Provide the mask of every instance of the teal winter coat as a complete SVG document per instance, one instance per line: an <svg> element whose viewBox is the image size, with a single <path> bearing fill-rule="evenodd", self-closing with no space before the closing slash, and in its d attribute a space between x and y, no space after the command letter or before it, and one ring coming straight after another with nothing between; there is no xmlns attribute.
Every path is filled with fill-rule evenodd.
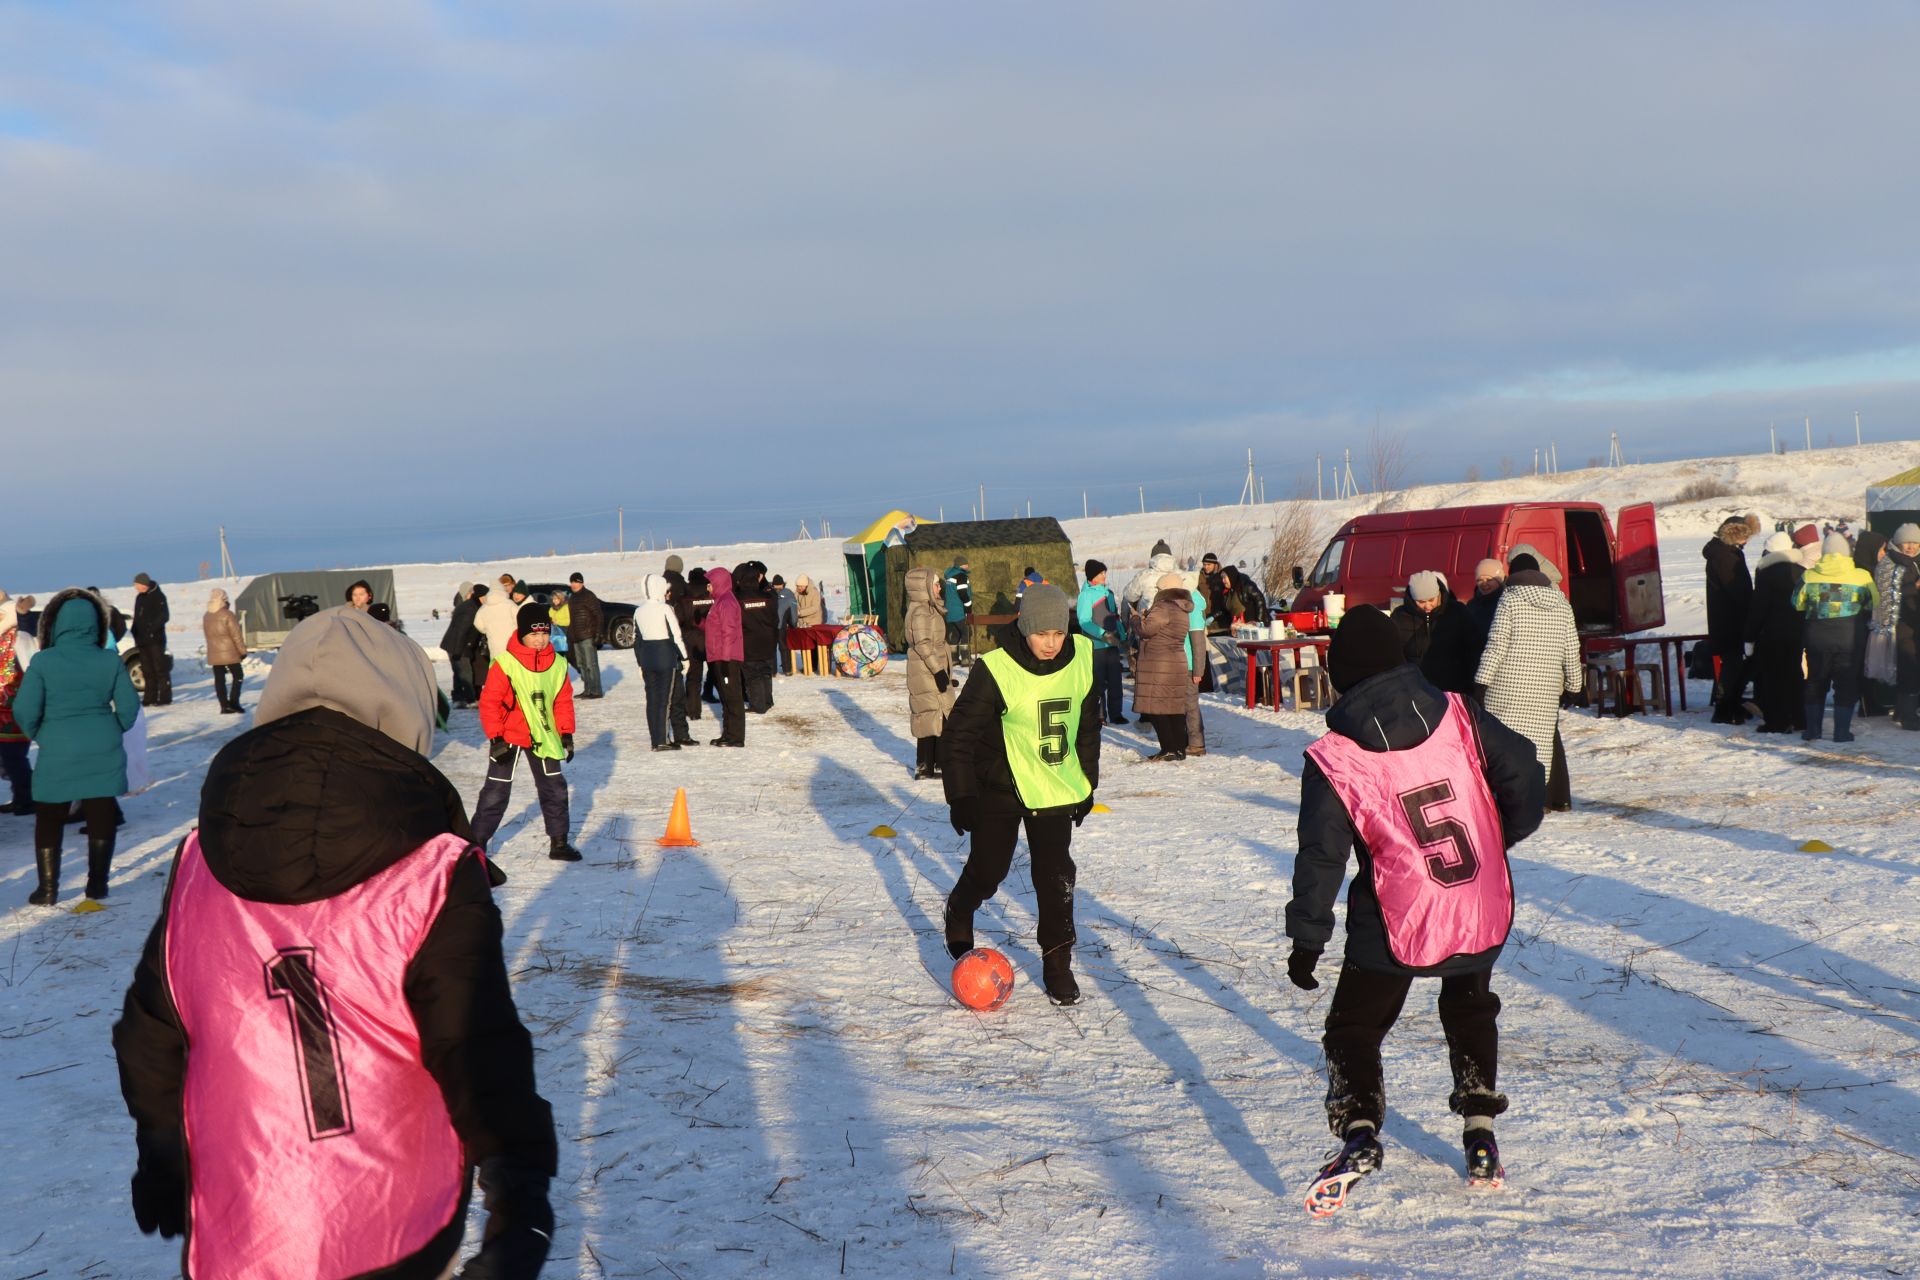
<svg viewBox="0 0 1920 1280"><path fill-rule="evenodd" d="M20 727L39 746L33 789L36 803L59 803L121 795L128 789L123 734L134 725L140 701L121 659L105 645L108 615L94 594L76 591L59 593L48 605L41 620L41 649L32 660L13 706Z"/></svg>

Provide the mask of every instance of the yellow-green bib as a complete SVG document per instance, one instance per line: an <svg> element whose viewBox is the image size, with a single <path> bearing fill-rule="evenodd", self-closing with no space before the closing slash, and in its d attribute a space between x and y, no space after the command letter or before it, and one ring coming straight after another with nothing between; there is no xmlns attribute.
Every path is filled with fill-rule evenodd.
<svg viewBox="0 0 1920 1280"><path fill-rule="evenodd" d="M1037 675L1024 669L1005 650L993 650L980 658L992 675L1007 707L1002 717L1003 740L1009 764L1022 803L1030 810L1043 810L1079 804L1090 796L1093 788L1082 770L1075 747L1084 702L1093 685L1092 645L1075 640L1073 656L1065 667L1051 675Z"/></svg>
<svg viewBox="0 0 1920 1280"><path fill-rule="evenodd" d="M510 652L504 652L495 660L508 677L521 710L528 724L534 755L549 759L562 759L565 753L555 724L553 707L559 691L567 683L567 666L557 655L545 672L535 672L526 667Z"/></svg>

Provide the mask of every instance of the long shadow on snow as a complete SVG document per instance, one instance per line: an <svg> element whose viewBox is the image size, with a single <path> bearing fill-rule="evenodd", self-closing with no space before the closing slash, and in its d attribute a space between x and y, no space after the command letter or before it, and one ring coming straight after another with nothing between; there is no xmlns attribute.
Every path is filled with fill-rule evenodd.
<svg viewBox="0 0 1920 1280"><path fill-rule="evenodd" d="M1920 1099L1908 1085L1894 1080L1872 1080L1856 1070L1820 1058L1795 1041L1778 1036L1744 1016L1662 984L1646 981L1630 992L1630 978L1610 993L1597 990L1602 980L1572 977L1569 970L1580 966L1600 973L1619 967L1595 955L1556 942L1556 958L1568 976L1534 970L1526 962L1537 958L1531 945L1510 946L1503 958L1503 974L1671 1059L1682 1058L1730 1077L1745 1077L1763 1058L1796 1078L1753 1091L1792 1096L1794 1105L1816 1110L1835 1123L1875 1128L1874 1111L1882 1112L1878 1127L1896 1126L1911 1117ZM1716 1053L1689 1048L1703 1016L1724 1032L1752 1036ZM1569 997L1569 986L1586 996Z"/></svg>
<svg viewBox="0 0 1920 1280"><path fill-rule="evenodd" d="M1784 973L1770 973L1757 966L1789 953L1800 958L1802 970L1811 973L1818 964L1837 976L1850 969L1884 994L1880 1000L1894 1008L1888 1019L1875 1022L1920 1040L1920 1005L1907 980L1874 965L1823 946L1817 938L1804 938L1782 927L1658 893L1596 872L1573 872L1508 853L1518 896L1552 917L1581 919L1592 925L1634 933L1653 944L1706 967L1741 977L1769 990L1805 1001L1808 990ZM1653 925L1623 910L1618 917L1573 905L1576 899L1568 890L1568 880L1577 878L1581 889L1590 888L1623 896L1656 896L1672 913ZM1727 964L1723 944L1715 935L1728 941L1737 938L1760 957L1746 964ZM1553 882L1560 893L1533 887ZM1871 1011L1842 1009L1869 1017Z"/></svg>
<svg viewBox="0 0 1920 1280"><path fill-rule="evenodd" d="M911 737L879 719L844 692L831 688L824 691L827 701L843 718L854 729L882 754L911 770L917 745Z"/></svg>
<svg viewBox="0 0 1920 1280"><path fill-rule="evenodd" d="M1286 1028L1246 998L1240 990L1217 977L1197 961L1182 963L1185 953L1147 927L1105 905L1083 889L1081 896L1086 907L1099 910L1104 919L1087 914L1088 923L1113 925L1134 939L1173 975L1195 988L1205 1003L1212 1004L1245 1024L1280 1054L1320 1079L1322 1052L1319 1042ZM1389 1131L1405 1145L1439 1164L1448 1164L1454 1157L1453 1148L1395 1107L1388 1106ZM1116 972L1118 985L1107 994L1123 1005L1115 993L1154 989L1129 974ZM1234 1110L1232 1121L1249 1144L1253 1144ZM1240 1160L1240 1155L1223 1136L1221 1144ZM1258 1166L1270 1172L1264 1153L1260 1153ZM1259 1182L1258 1174L1242 1160L1242 1166ZM1109 956L1118 954L1112 943L1107 943ZM1232 1105L1221 1098L1221 1105L1233 1112ZM1105 978L1089 968L1089 975Z"/></svg>
<svg viewBox="0 0 1920 1280"><path fill-rule="evenodd" d="M897 912L915 937L921 965L944 992L952 962L945 949L943 924L920 905L901 859L905 858L941 899L957 878L964 852L947 861L936 856L928 838L906 832L891 842L871 841L866 848ZM1017 930L1008 910L1013 896L1023 905L1032 898L1030 875L1021 897L1012 871L993 901L983 905L976 922L976 934L1001 933L1000 947L1024 970L1033 993L1041 991L1039 953L1012 942L1017 935L1032 935L1031 913L1024 928ZM1097 1147L1128 1163L1129 1169L1115 1186L1144 1188L1138 1196L1174 1205L1183 1229L1203 1230L1179 1195L1129 1149L1124 1130L1089 1138L1087 1146ZM867 779L832 758L822 756L816 769L811 796L816 813L846 802L849 796L866 800L875 813L890 812L894 801ZM987 921L990 912L997 912L1003 921L997 931ZM1170 1274L1189 1274L1184 1263ZM909 808L904 800L897 808Z"/></svg>

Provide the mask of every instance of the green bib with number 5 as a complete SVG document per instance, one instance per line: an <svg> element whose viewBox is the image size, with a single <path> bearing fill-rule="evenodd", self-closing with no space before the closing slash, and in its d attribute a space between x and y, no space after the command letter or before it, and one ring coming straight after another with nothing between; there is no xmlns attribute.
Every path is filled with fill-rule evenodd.
<svg viewBox="0 0 1920 1280"><path fill-rule="evenodd" d="M1082 769L1075 749L1083 704L1093 686L1092 645L1076 640L1069 664L1053 674L1036 675L1023 668L1005 650L993 650L981 658L997 684L1007 708L1001 720L1007 758L1022 804L1034 811L1077 805L1092 795L1092 788Z"/></svg>

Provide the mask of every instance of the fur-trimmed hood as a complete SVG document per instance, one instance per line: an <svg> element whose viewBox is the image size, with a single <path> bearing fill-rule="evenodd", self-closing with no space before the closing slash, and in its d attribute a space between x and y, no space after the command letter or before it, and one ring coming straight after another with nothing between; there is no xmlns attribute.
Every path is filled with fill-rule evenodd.
<svg viewBox="0 0 1920 1280"><path fill-rule="evenodd" d="M61 610L70 602L78 600L90 603L95 611L91 642L94 647L104 649L109 648L108 633L111 608L97 592L83 588L68 588L56 594L41 613L37 636L41 649L52 649L60 632L57 621ZM70 639L76 634L70 625L67 630Z"/></svg>

